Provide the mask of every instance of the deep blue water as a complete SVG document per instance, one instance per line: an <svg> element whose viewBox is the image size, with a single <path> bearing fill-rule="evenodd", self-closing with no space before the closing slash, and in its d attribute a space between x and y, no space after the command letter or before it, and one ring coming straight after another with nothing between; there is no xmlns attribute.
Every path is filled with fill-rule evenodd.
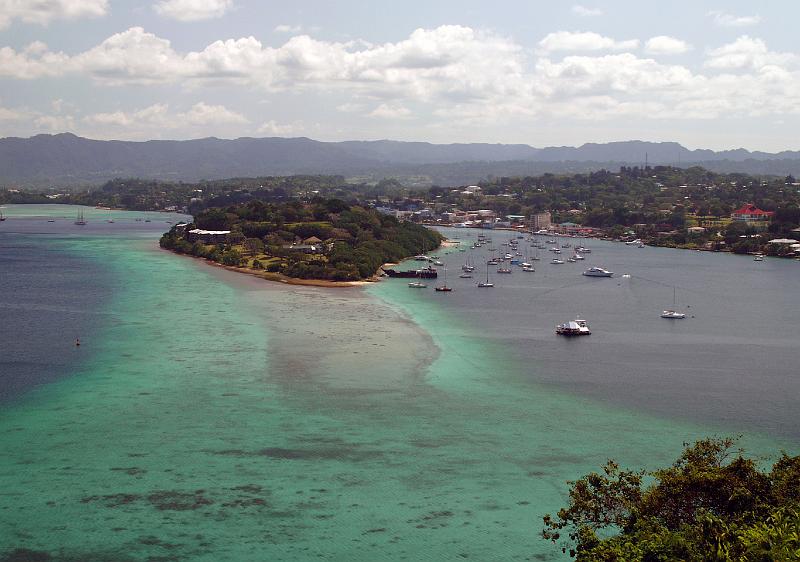
<svg viewBox="0 0 800 562"><path fill-rule="evenodd" d="M0 233L0 351L0 402L16 396L33 386L49 382L65 374L74 372L91 348L90 343L102 326L105 318L98 312L110 296L111 287L101 262L68 250L57 240L48 236L36 236ZM79 347L75 345L77 337L84 344Z"/></svg>

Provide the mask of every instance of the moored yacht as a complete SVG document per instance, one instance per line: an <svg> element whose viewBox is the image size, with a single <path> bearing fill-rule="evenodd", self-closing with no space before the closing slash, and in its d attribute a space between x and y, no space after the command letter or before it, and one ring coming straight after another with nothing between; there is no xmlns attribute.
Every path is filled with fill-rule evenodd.
<svg viewBox="0 0 800 562"><path fill-rule="evenodd" d="M592 334L587 323L584 319L577 318L573 321L571 321L558 325L556 328L556 334L568 336L588 335Z"/></svg>
<svg viewBox="0 0 800 562"><path fill-rule="evenodd" d="M583 276L602 277L612 277L613 273L612 272L600 267L590 267L589 269L583 272Z"/></svg>

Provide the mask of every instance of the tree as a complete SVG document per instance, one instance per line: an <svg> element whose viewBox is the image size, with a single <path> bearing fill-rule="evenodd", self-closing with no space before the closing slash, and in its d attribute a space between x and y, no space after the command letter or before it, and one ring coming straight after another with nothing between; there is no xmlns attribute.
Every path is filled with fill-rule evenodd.
<svg viewBox="0 0 800 562"><path fill-rule="evenodd" d="M672 466L651 473L622 470L614 461L607 462L602 474L592 473L572 483L569 493L569 505L554 516L544 515L543 538L561 545L561 550L582 561L648 561L689 560L726 562L800 559L800 456L790 457L784 453L769 472L764 472L740 450L734 451L735 440L714 438L699 441L687 447ZM643 488L644 476L649 476L653 483Z"/></svg>

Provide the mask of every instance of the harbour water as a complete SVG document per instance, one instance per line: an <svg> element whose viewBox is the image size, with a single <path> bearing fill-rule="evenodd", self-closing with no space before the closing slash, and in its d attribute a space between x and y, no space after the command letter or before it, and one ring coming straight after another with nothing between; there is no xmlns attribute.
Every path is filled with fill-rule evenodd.
<svg viewBox="0 0 800 562"><path fill-rule="evenodd" d="M791 295L798 264L768 260L759 264L732 257L594 243L591 263L632 274L630 278L585 279L577 267L536 262L536 273L505 276L492 290L480 290L455 275L466 254L453 250L441 257L450 265L452 294L408 289L403 280L390 280L362 289L334 290L273 285L158 250L155 240L175 217L135 221L141 214L116 213L113 224L99 211L87 212L88 228L32 216L46 211L11 206L0 229L0 306L3 312L2 341L14 342L11 353L3 346L0 413L0 559L21 548L68 560L525 560L560 560L561 552L539 538L542 514L555 511L565 502L566 480L585 474L612 456L631 467L655 467L672 461L685 441L715 433L745 433L744 443L757 454L798 449L797 412L787 404L800 385L790 366L798 359L791 335L799 322ZM579 313L588 318L594 335L574 341L555 338L553 326ZM694 316L678 324L657 317L672 298L672 283ZM29 315L26 303L42 303L40 314ZM748 314L748 323L732 322L730 314ZM22 271L41 284L20 283ZM46 213L75 214L62 206Z"/></svg>

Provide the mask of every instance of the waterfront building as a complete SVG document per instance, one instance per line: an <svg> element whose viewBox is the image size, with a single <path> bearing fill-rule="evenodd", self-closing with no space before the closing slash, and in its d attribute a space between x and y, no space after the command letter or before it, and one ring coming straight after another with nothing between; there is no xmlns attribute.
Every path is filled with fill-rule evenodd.
<svg viewBox="0 0 800 562"><path fill-rule="evenodd" d="M774 213L769 211L765 211L758 208L754 205L748 203L731 213L731 219L735 221L754 222L766 222L770 220Z"/></svg>

